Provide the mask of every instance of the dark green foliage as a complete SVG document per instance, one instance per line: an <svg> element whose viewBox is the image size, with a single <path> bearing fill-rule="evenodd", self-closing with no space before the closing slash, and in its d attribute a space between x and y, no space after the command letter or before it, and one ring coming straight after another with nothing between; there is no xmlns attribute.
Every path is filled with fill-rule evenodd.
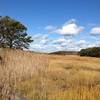
<svg viewBox="0 0 100 100"><path fill-rule="evenodd" d="M96 57L100 57L100 47L94 47L92 48L82 49L79 53L80 56L87 56Z"/></svg>
<svg viewBox="0 0 100 100"><path fill-rule="evenodd" d="M27 28L19 22L10 18L11 17L6 16L4 17L0 17L0 47L7 48L23 49L25 48L28 49L30 43L33 41L30 36L28 36L26 32Z"/></svg>

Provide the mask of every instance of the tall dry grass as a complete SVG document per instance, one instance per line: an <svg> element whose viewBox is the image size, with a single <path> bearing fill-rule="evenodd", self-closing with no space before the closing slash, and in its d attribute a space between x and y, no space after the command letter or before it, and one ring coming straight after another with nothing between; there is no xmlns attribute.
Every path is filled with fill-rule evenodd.
<svg viewBox="0 0 100 100"><path fill-rule="evenodd" d="M2 99L3 100L21 100L18 98L24 98L23 100L25 99L24 94L22 96L20 95L20 91L16 89L18 83L22 83L20 82L31 79L33 75L37 76L40 75L39 78L40 82L43 82L40 80L41 76L41 72L42 74L44 73L48 63L48 60L46 56L41 54L32 54L32 53L19 50L2 49L1 48L0 54L1 60L0 58L1 63L0 64L0 98L1 96L0 100ZM19 95L21 97L18 97Z"/></svg>
<svg viewBox="0 0 100 100"><path fill-rule="evenodd" d="M83 57L75 56L69 56L71 55L65 56L50 55L42 54L38 54L17 50L4 49L0 51L0 96L0 100L100 100L100 58Z"/></svg>
<svg viewBox="0 0 100 100"><path fill-rule="evenodd" d="M49 79L48 86L49 84L50 94L48 100L100 100L100 58L83 57L75 56L62 56L52 55L54 56L49 56L49 62L48 75L47 79Z"/></svg>

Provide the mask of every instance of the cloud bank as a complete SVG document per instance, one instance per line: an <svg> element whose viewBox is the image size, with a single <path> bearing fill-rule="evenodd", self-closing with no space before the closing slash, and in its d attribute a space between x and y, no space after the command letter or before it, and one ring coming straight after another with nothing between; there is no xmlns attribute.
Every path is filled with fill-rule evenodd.
<svg viewBox="0 0 100 100"><path fill-rule="evenodd" d="M49 31L51 33L56 33L62 35L70 36L71 35L76 35L82 32L84 28L83 26L79 26L77 25L75 20L73 19L72 19L68 21L63 25L62 24L61 28L57 28L51 25L45 27L45 29Z"/></svg>
<svg viewBox="0 0 100 100"><path fill-rule="evenodd" d="M100 38L97 36L100 35L100 27L93 27L88 30L86 34L84 30L85 29L87 28L76 24L76 20L74 19L72 19L68 21L64 24L60 26L62 27L52 26L54 25L48 25L44 28L46 33L48 34L37 34L33 35L33 39L34 41L35 42L31 43L30 50L41 52L45 52L62 51L78 51L83 48L93 47L96 46L100 46ZM54 36L55 32L57 34L55 35L59 35L58 36Z"/></svg>
<svg viewBox="0 0 100 100"><path fill-rule="evenodd" d="M43 34L40 35L35 36L37 35L32 36L35 37L39 36L37 37L39 38L35 38L34 42L31 44L30 49L31 50L41 52L46 52L61 51L78 51L83 48L91 47L96 46L100 46L100 41L98 40L94 42L92 42L82 39L78 40L73 38L66 38L62 36L58 38L52 39L50 39L48 35L48 38L46 34L43 35Z"/></svg>

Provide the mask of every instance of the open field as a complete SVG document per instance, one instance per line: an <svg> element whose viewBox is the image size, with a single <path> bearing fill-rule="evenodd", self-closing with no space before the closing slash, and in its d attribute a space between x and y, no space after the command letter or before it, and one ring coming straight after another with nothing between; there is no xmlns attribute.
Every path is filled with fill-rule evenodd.
<svg viewBox="0 0 100 100"><path fill-rule="evenodd" d="M57 87L55 88L53 88L52 96L50 96L50 100L99 100L100 98L100 76L100 58L81 57L77 56L70 56L72 55L64 56L56 56L54 55L49 57L49 72L48 77L52 79L51 83L53 87Z"/></svg>
<svg viewBox="0 0 100 100"><path fill-rule="evenodd" d="M74 55L68 55L64 56L56 55L36 54L33 54L29 52L26 52L14 50L2 50L0 54L1 54L2 59L1 57L0 72L0 95L1 99L0 100L100 100L100 58L85 57L81 57Z"/></svg>

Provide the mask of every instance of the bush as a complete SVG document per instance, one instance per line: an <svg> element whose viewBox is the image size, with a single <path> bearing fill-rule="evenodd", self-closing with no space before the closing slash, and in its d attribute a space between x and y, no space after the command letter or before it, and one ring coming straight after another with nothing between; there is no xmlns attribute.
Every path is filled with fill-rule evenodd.
<svg viewBox="0 0 100 100"><path fill-rule="evenodd" d="M92 47L94 48L81 49L79 53L80 56L87 56L96 57L100 57L100 47Z"/></svg>

